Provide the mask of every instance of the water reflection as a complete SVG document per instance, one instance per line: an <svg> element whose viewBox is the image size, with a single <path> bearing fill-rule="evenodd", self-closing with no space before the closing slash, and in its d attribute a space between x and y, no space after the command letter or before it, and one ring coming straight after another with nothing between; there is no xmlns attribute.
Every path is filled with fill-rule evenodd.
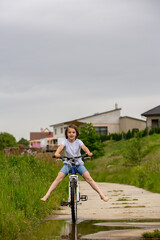
<svg viewBox="0 0 160 240"><path fill-rule="evenodd" d="M61 237L61 239L77 240L78 240L77 223L76 225L76 223L73 223L69 224L68 225L66 224L65 226L68 232L69 233L65 235L63 234ZM64 228L63 231L64 232Z"/></svg>
<svg viewBox="0 0 160 240"><path fill-rule="evenodd" d="M127 224L115 222L110 223L105 221L80 221L76 224L72 224L72 222L71 221L59 220L51 220L49 221L45 221L40 224L39 227L34 230L28 234L24 234L18 239L21 240L60 240L64 239L69 240L76 240L83 239L85 236L103 231L107 231L124 230L130 229L145 228L149 226L145 226L133 224L129 226L127 226Z"/></svg>

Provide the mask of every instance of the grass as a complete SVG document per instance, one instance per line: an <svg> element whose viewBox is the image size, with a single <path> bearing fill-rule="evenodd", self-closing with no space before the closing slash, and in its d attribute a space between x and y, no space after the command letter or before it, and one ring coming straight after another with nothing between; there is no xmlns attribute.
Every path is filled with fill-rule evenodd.
<svg viewBox="0 0 160 240"><path fill-rule="evenodd" d="M120 198L116 201L132 201L132 200L125 198Z"/></svg>
<svg viewBox="0 0 160 240"><path fill-rule="evenodd" d="M61 166L61 163L56 163L52 160L47 161L35 159L33 156L11 156L7 159L1 151L0 153L0 184L1 188L0 193L0 239L10 240L18 238L20 233L30 231L32 227L38 224L46 215L51 214L53 209L58 209L61 200L66 200L67 196L67 179L63 181L63 182L54 193L51 198L44 203L39 199L45 194L49 187L52 182L56 176Z"/></svg>
<svg viewBox="0 0 160 240"><path fill-rule="evenodd" d="M61 201L67 201L68 179L65 179L58 187L47 202L41 202L40 199L46 192L63 164L60 162L56 162L50 158L48 154L37 154L36 157L30 156L11 156L7 159L1 151L0 154L0 184L1 188L0 193L0 239L10 240L17 239L20 234L31 230L32 226L36 226L46 215L51 214L53 209L58 209ZM95 181L100 182L107 182L128 184L137 186L148 190L154 192L160 193L160 134L156 134L142 138L141 163L138 165L130 164L126 166L124 157L132 143L133 139L125 141L123 140L118 142L114 141L107 141L105 149L106 153L104 157L95 159L87 160L85 165L90 172ZM112 190L113 193L118 194L118 190ZM127 200L123 198L122 202Z"/></svg>
<svg viewBox="0 0 160 240"><path fill-rule="evenodd" d="M136 206L132 206L126 205L128 206L124 206L124 208L145 208L145 206L143 205Z"/></svg>
<svg viewBox="0 0 160 240"><path fill-rule="evenodd" d="M127 141L123 140L117 142L112 140L106 142L106 146L105 151L106 152L105 156L100 158L96 159L87 160L85 164L86 167L89 171L94 180L98 182L107 182L127 184L136 186L153 192L160 193L160 134L154 134L141 139L141 155L142 157L140 165L132 164L125 165L126 160L124 157L132 143L133 139Z"/></svg>
<svg viewBox="0 0 160 240"><path fill-rule="evenodd" d="M149 232L143 233L142 237L143 235L143 238L148 239L148 238L151 239L160 239L160 231L157 229L155 229L154 232Z"/></svg>

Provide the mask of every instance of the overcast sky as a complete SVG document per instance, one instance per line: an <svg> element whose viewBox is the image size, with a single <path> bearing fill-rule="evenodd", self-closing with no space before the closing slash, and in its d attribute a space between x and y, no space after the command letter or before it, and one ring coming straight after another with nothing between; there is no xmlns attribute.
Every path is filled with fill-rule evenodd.
<svg viewBox="0 0 160 240"><path fill-rule="evenodd" d="M122 108L121 115L140 118L143 112L160 105L160 0L26 0L0 0L0 132L8 132L14 135L18 141L22 137L29 139L29 133L48 127L52 124L71 120L114 109L116 102Z"/></svg>

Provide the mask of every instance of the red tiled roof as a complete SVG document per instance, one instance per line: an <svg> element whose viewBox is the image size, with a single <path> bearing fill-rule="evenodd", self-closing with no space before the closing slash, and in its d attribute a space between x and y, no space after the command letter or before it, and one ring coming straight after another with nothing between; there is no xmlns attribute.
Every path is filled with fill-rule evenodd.
<svg viewBox="0 0 160 240"><path fill-rule="evenodd" d="M53 133L49 132L30 132L30 141L33 140L37 140L45 138L49 138L53 137Z"/></svg>

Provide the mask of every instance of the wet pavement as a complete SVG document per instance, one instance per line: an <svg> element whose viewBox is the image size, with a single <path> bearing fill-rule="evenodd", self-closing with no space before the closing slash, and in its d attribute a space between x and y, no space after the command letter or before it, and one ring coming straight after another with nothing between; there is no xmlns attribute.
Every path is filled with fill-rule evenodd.
<svg viewBox="0 0 160 240"><path fill-rule="evenodd" d="M76 224L72 224L71 220L54 220L44 221L40 224L39 228L31 232L27 235L22 236L20 239L23 240L59 240L66 239L70 240L91 239L121 240L134 239L142 239L142 233L145 232L154 231L154 229L160 229L160 219L155 222L146 222L142 222L142 220L134 222L135 221L120 221L110 222L99 220L93 220L87 221L89 220L81 221L80 218Z"/></svg>
<svg viewBox="0 0 160 240"><path fill-rule="evenodd" d="M85 182L80 182L80 190L81 194L88 194L88 201L78 205L78 220L77 224L72 224L71 219L71 211L69 207L62 207L61 210L53 211L53 214L45 218L36 230L27 235L23 235L19 240L54 240L68 239L77 240L81 239L112 240L137 240L142 239L142 234L145 232L152 232L156 229L160 230L160 194L152 193L143 189L138 188L134 186L130 186L122 184L106 183L97 183L104 193L104 194L110 198L109 202L105 202L101 200L96 192Z"/></svg>

